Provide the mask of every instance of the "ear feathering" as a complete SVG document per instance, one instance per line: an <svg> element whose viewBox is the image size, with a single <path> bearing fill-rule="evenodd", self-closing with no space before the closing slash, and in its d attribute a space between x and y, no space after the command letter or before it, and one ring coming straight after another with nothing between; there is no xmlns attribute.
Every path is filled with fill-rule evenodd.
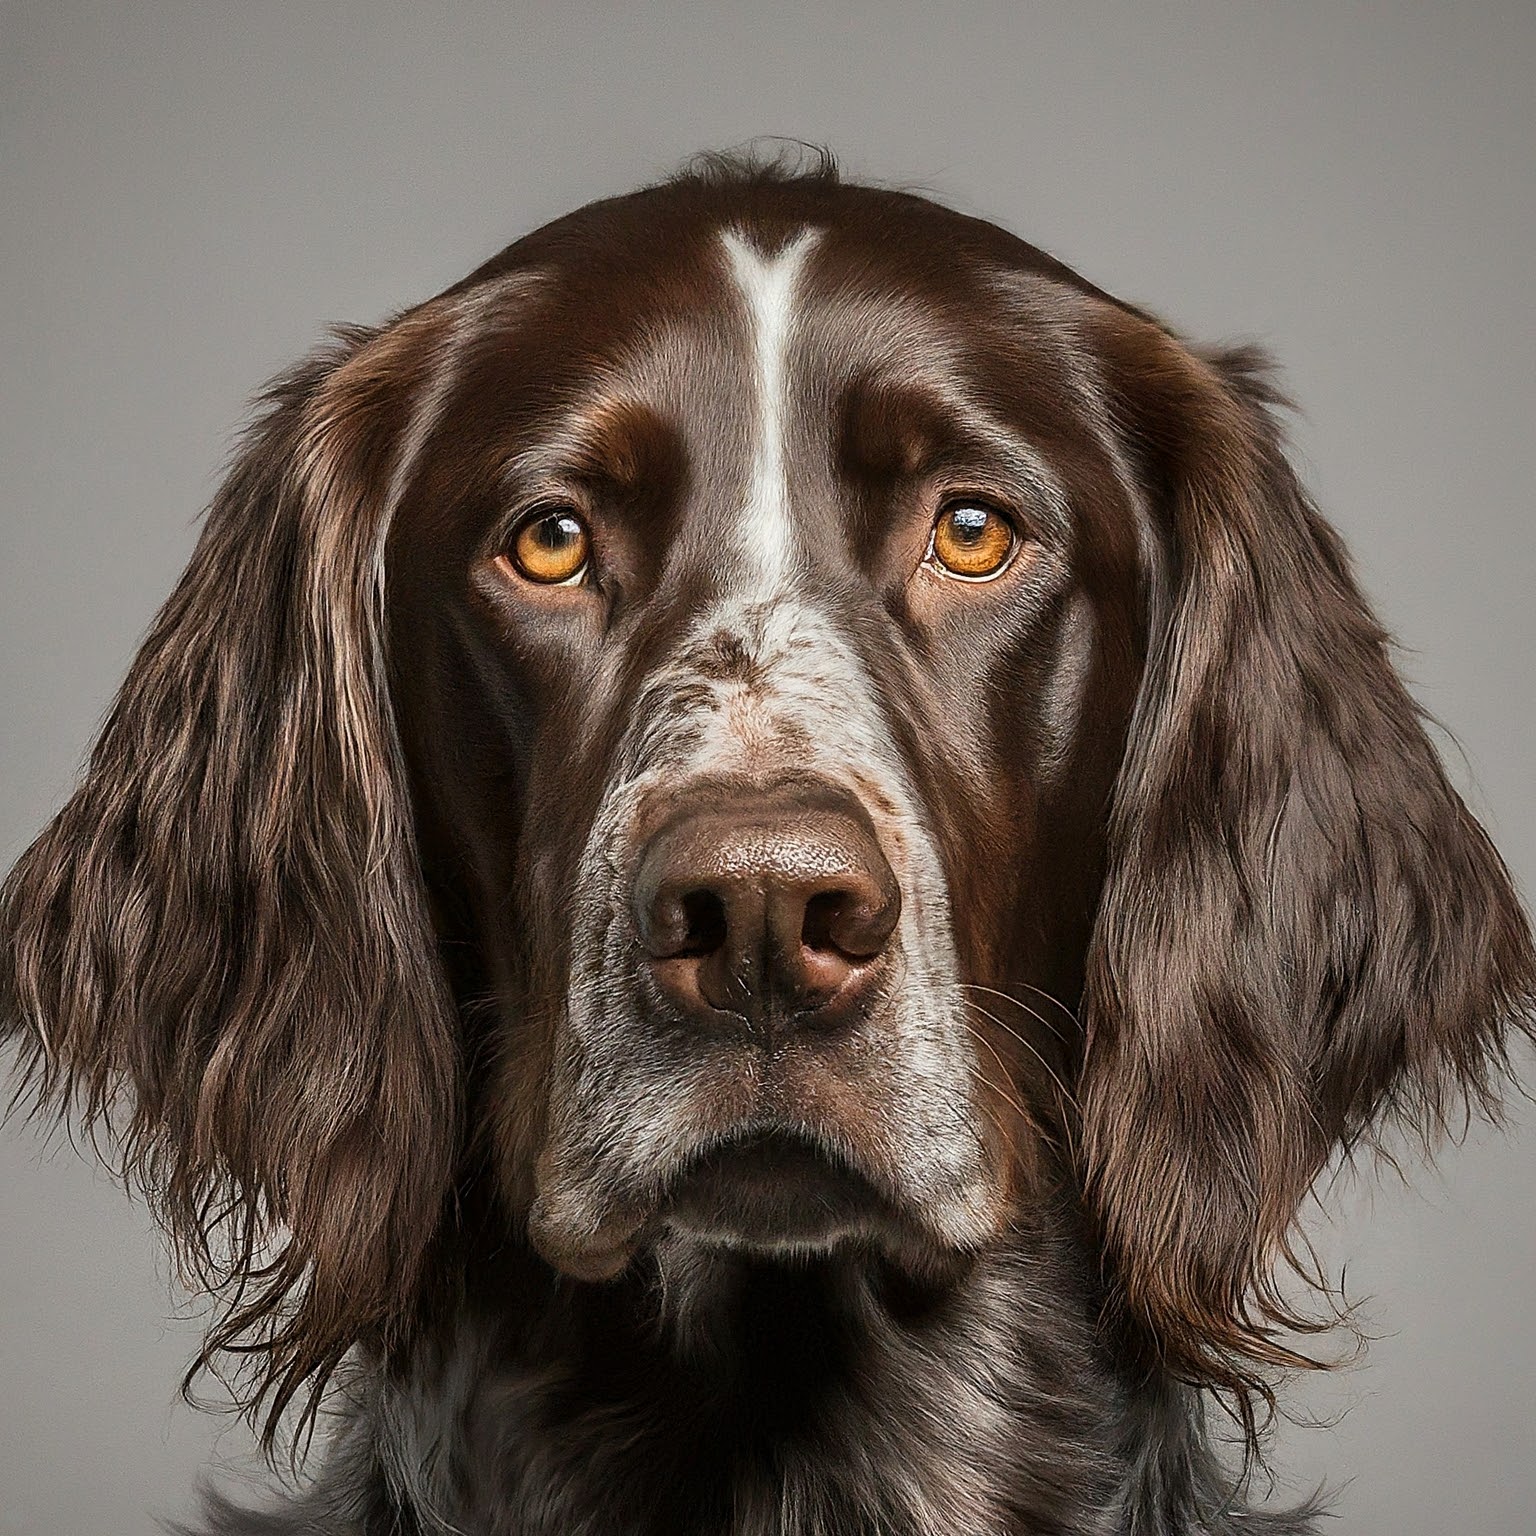
<svg viewBox="0 0 1536 1536"><path fill-rule="evenodd" d="M0 1030L20 1034L21 1089L35 1110L108 1128L120 1142L123 1175L143 1189L189 1276L225 1303L192 1372L234 1356L242 1403L253 1415L267 1402L264 1437L270 1450L284 1409L309 1384L308 1417L341 1356L357 1341L384 1351L413 1301L449 1186L458 1136L457 1034L420 883L383 672L381 543L404 466L399 445L411 426L417 344L439 330L442 318L424 309L381 332L352 329L274 383L214 502L186 572L148 634L107 717L79 789L19 861L0 894Z"/></svg>
<svg viewBox="0 0 1536 1536"><path fill-rule="evenodd" d="M1316 1365L1280 1335L1326 1328L1282 1295L1280 1273L1327 1288L1307 1259L1294 1220L1310 1186L1334 1150L1372 1141L1388 1120L1435 1141L1466 1105L1494 1116L1512 1034L1532 1032L1536 968L1527 921L1501 858L1449 783L1335 534L1310 503L1285 458L1266 361L1253 349L1199 357L1142 317L1117 311L1104 336L1117 421L1159 498L1171 596L1154 636L1111 815L1110 870L1090 954L1084 1014L1088 1037L1083 1078L1083 1172L1124 1317L1177 1376L1229 1392L1251 1445L1256 1444L1258 1402L1274 1405L1264 1368Z"/></svg>

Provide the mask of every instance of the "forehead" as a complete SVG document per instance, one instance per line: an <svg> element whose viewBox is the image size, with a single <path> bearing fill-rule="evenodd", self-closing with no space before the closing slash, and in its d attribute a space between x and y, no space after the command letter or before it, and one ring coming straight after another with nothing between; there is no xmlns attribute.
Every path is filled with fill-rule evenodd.
<svg viewBox="0 0 1536 1536"><path fill-rule="evenodd" d="M1082 319L1096 289L1003 230L915 197L862 187L765 187L751 189L661 188L589 206L528 236L464 281L461 291L497 293L496 279L523 272L536 280L516 288L495 345L480 360L499 379L485 381L539 443L598 459L634 453L633 433L652 415L674 430L691 461L702 466L750 439L757 397L771 387L785 406L782 430L826 437L832 450L907 460L941 439L1008 448L1024 426L1042 438L1075 433L1095 394Z"/></svg>

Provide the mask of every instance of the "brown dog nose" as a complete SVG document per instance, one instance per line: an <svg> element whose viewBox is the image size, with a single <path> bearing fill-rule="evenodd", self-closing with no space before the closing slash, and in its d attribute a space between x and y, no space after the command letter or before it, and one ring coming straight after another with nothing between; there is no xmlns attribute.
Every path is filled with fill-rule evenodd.
<svg viewBox="0 0 1536 1536"><path fill-rule="evenodd" d="M803 786L769 795L711 800L673 817L652 836L639 859L633 901L637 930L657 983L670 1000L689 1014L708 1019L720 1012L737 1014L759 1028L801 1022L834 1023L847 1018L867 996L900 914L900 889L859 802L831 786Z"/></svg>

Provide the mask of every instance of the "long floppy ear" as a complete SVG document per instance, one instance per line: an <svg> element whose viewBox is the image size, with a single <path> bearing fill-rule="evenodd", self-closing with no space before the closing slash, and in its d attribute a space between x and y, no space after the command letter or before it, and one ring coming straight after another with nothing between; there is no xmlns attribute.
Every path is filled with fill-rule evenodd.
<svg viewBox="0 0 1536 1536"><path fill-rule="evenodd" d="M1090 955L1084 1014L1088 1036L1081 1087L1086 1182L1124 1308L1176 1375L1233 1392L1251 1437L1264 1366L1311 1364L1282 1344L1276 1330L1306 1328L1275 1285L1276 1267L1297 1269L1293 1222L1309 1187L1337 1145L1352 1146L1391 1118L1430 1137L1467 1105L1494 1112L1510 1031L1530 1031L1536 974L1529 930L1504 864L1451 786L1388 655L1387 638L1361 598L1339 539L1308 501L1285 457L1264 359L1250 349L1200 358L1140 316L1115 314L1102 322L1114 410L1148 485L1165 567L1146 671L1111 812L1109 872Z"/></svg>
<svg viewBox="0 0 1536 1536"><path fill-rule="evenodd" d="M142 1186L193 1275L226 1298L198 1366L230 1350L247 1361L249 1409L269 1400L268 1445L284 1407L308 1380L316 1396L347 1347L361 1339L385 1348L416 1293L422 1258L438 1226L456 1152L457 1037L426 911L383 676L381 543L410 410L410 386L398 378L432 321L408 317L383 333L355 331L276 382L216 498L187 570L148 635L108 716L79 789L17 864L0 895L0 1032L21 1034L23 1085L41 1111L106 1123L121 1139L126 1173Z"/></svg>

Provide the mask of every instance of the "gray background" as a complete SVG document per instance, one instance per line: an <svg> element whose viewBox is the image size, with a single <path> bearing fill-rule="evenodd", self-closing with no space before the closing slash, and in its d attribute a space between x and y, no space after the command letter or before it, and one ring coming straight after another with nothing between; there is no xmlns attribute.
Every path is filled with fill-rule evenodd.
<svg viewBox="0 0 1536 1536"><path fill-rule="evenodd" d="M1536 888L1534 530L1536 6L1515 5L734 5L85 4L42 0L0 6L0 851L7 865L60 802L138 639L191 548L196 522L251 391L338 319L373 320L452 281L507 240L567 208L669 171L687 152L777 132L830 143L850 174L925 182L951 202L999 220L1201 339L1255 337L1273 346L1305 411L1295 435L1307 480L1351 543L1418 696L1460 739L1451 766L1529 891ZM1479 1133L1406 1189L1338 1191L1314 1225L1380 1337L1365 1368L1291 1394L1292 1409L1332 1428L1283 1427L1277 1460L1290 1486L1343 1481L1341 1530L1383 1536L1536 1530L1534 1113L1521 1105L1513 1137ZM135 1536L186 1505L194 1474L214 1453L242 1462L245 1432L177 1404L173 1385L197 1335L143 1214L56 1137L52 1153L14 1122L0 1137L0 1531L7 1536Z"/></svg>

